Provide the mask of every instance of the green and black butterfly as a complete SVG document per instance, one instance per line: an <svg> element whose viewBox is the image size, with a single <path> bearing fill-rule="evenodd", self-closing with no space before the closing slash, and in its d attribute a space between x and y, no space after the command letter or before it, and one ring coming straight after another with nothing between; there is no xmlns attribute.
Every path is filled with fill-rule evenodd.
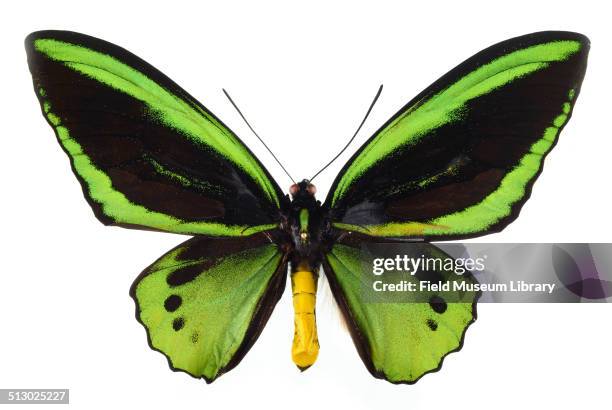
<svg viewBox="0 0 612 410"><path fill-rule="evenodd" d="M367 276L359 262L359 246L372 242L405 239L427 241L467 238L499 231L516 218L560 133L570 117L585 73L589 43L587 37L571 32L541 32L507 40L480 52L449 72L408 103L367 141L341 169L323 205L315 199L315 187L307 179L293 185L285 195L261 163L229 128L184 90L152 66L118 46L82 34L60 31L41 31L26 38L28 62L42 110L62 146L97 218L105 224L186 234L195 236L159 258L138 277L131 289L139 321L145 326L151 347L166 355L171 367L210 382L237 365L257 339L284 290L289 269L293 288L295 331L292 353L294 362L303 370L315 362L319 349L314 312L318 273L322 265L363 362L374 376L395 383L413 383L423 375L439 368L445 355L460 348L466 328L475 320L476 295L467 303L449 303L433 294L429 303L365 303L359 285Z"/></svg>

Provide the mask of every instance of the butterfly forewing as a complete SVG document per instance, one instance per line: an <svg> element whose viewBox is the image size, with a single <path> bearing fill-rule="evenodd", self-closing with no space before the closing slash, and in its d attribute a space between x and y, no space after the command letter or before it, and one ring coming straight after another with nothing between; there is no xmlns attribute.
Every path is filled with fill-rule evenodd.
<svg viewBox="0 0 612 410"><path fill-rule="evenodd" d="M444 239L475 236L500 230L516 218L542 168L544 158L556 143L560 132L570 118L585 73L589 44L588 39L580 34L563 32L543 32L508 40L475 55L444 76L416 97L369 139L345 166L335 181L326 202L332 213L336 227L375 236Z"/></svg>
<svg viewBox="0 0 612 410"><path fill-rule="evenodd" d="M86 197L98 218L104 223L181 233L232 236L249 234L276 226L282 192L261 164L232 132L204 107L173 82L147 63L120 47L82 34L68 32L47 31L30 34L25 42L36 94L40 101L44 116L54 129L60 143L69 156L74 171L82 185Z"/></svg>

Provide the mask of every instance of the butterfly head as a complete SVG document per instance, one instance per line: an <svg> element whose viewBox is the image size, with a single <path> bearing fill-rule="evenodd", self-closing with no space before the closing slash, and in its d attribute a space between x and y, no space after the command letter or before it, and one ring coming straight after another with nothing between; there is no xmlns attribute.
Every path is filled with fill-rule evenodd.
<svg viewBox="0 0 612 410"><path fill-rule="evenodd" d="M311 184L306 178L300 182L293 184L289 189L289 191L293 200L312 198L314 199L316 193L316 189L315 185Z"/></svg>

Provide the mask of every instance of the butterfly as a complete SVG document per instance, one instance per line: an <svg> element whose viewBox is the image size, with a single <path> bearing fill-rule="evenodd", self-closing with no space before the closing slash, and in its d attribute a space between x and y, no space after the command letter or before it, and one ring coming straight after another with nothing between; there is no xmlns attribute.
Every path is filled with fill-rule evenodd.
<svg viewBox="0 0 612 410"><path fill-rule="evenodd" d="M454 68L405 105L361 146L339 172L323 204L315 198L316 188L308 178L292 185L286 194L244 143L208 109L153 66L118 46L86 35L64 31L43 31L30 34L25 41L30 71L43 114L69 158L73 170L96 217L104 224L190 235L194 236L162 256L142 272L131 288L137 318L146 330L150 347L166 355L171 368L211 382L236 366L255 343L285 289L288 276L292 286L295 331L291 352L294 363L303 370L315 363L319 350L315 313L316 283L322 267L359 354L372 376L394 383L414 383L425 374L439 369L445 356L461 348L466 329L476 319L476 294L466 303L449 303L435 294L426 303L365 303L359 286L370 274L358 262L363 244L397 240L429 241L468 238L500 231L517 217L551 149L572 113L586 69L589 40L581 34L566 32L539 32L511 39L485 49Z"/></svg>

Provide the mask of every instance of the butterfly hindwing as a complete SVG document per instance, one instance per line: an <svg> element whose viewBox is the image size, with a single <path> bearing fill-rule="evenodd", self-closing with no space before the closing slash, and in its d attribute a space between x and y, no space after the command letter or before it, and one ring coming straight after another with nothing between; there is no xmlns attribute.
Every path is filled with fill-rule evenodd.
<svg viewBox="0 0 612 410"><path fill-rule="evenodd" d="M54 129L59 142L70 158L72 167L95 214L103 223L180 233L225 236L238 236L272 228L277 225L279 202L284 195L263 166L233 132L197 101L155 68L122 48L98 39L77 33L58 31L44 31L31 34L26 40L28 59L36 93L40 101L44 116Z"/></svg>
<svg viewBox="0 0 612 410"><path fill-rule="evenodd" d="M323 262L323 268L335 298L343 314L360 356L372 375L393 383L414 383L425 374L439 370L445 357L450 353L460 349L468 326L476 320L476 302L480 293L471 291L446 292L442 296L435 291L420 291L417 301L395 300L391 298L393 292L384 291L378 295L373 290L373 276L370 263L364 260L363 243L377 243L379 239L353 234L352 238L340 241L327 253ZM420 271L415 274L404 272L395 280L418 283L428 281L432 283L463 282L475 283L475 279L468 273L458 277L453 270L446 268L435 271ZM416 258L445 258L450 257L434 245L425 243L415 244L406 254Z"/></svg>
<svg viewBox="0 0 612 410"><path fill-rule="evenodd" d="M209 382L236 366L257 339L285 288L287 264L285 255L262 234L255 234L245 238L192 238L165 254L145 270L134 283L130 292L135 301L137 318L146 329L151 347L165 354L172 368L186 372L195 377L204 378Z"/></svg>
<svg viewBox="0 0 612 410"><path fill-rule="evenodd" d="M480 52L451 71L420 94L403 108L365 143L344 167L335 181L326 202L337 228L385 237L416 237L430 240L471 237L500 230L516 218L542 168L544 158L557 141L560 132L570 118L585 73L589 43L588 39L580 34L564 32L542 32L508 40Z"/></svg>

